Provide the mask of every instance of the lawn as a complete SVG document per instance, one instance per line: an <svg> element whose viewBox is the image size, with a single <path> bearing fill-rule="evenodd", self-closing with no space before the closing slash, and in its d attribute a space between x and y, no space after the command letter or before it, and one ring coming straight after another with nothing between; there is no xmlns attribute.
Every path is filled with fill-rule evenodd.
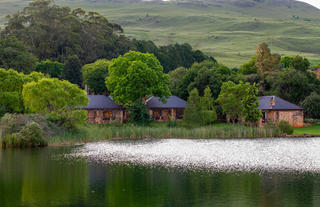
<svg viewBox="0 0 320 207"><path fill-rule="evenodd" d="M301 128L295 128L294 130L294 134L299 135L304 134L308 134L313 135L320 136L320 126L319 124L315 124L315 125L303 127Z"/></svg>

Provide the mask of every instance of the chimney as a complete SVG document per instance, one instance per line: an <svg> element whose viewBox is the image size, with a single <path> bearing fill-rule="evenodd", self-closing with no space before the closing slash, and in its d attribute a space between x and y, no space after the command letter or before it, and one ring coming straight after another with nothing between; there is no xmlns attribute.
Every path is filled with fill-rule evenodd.
<svg viewBox="0 0 320 207"><path fill-rule="evenodd" d="M272 96L270 100L270 105L271 107L275 106L275 96Z"/></svg>

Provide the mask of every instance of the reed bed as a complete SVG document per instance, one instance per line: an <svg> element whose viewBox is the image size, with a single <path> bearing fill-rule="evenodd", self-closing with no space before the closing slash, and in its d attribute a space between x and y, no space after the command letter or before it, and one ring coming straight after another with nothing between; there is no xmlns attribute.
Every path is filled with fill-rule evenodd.
<svg viewBox="0 0 320 207"><path fill-rule="evenodd" d="M120 127L112 126L107 126L89 125L81 127L78 131L65 132L49 139L49 144L53 145L58 144L69 144L89 142L111 139L139 139L152 138L161 139L172 138L195 139L220 139L243 138L264 138L279 137L280 135L278 128L266 127L265 128L251 127L240 125L210 126L194 128L174 127L175 128L165 127L147 127L124 125Z"/></svg>

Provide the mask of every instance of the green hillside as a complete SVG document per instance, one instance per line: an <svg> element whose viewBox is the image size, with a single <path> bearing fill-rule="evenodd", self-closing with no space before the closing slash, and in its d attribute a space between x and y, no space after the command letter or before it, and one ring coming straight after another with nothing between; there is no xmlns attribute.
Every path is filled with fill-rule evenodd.
<svg viewBox="0 0 320 207"><path fill-rule="evenodd" d="M201 1L149 2L133 1L73 0L55 0L57 4L69 6L73 8L80 7L90 10L98 11L110 20L123 26L126 35L132 38L152 40L160 45L174 43L189 43L194 47L214 56L217 60L229 66L237 66L246 61L253 55L257 45L262 42L267 42L273 51L283 55L293 55L300 54L307 57L314 62L320 61L320 11L306 4L289 0L221 0ZM26 5L28 1L20 0L0 0L0 25L5 23L5 15L12 13Z"/></svg>

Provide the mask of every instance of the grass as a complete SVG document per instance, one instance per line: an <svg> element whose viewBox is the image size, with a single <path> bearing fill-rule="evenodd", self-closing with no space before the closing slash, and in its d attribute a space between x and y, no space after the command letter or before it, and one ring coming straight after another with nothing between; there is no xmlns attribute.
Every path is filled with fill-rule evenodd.
<svg viewBox="0 0 320 207"><path fill-rule="evenodd" d="M298 128L295 128L294 130L294 134L298 135L307 134L313 135L320 136L320 124L315 124L315 125Z"/></svg>
<svg viewBox="0 0 320 207"><path fill-rule="evenodd" d="M241 125L223 124L215 124L210 126L194 128L190 129L177 126L178 127L169 128L162 123L160 124L154 124L148 127L135 126L129 125L124 125L120 127L101 125L89 125L83 126L77 131L69 132L65 132L57 136L49 138L49 145L56 145L73 144L113 139L131 139L154 138L170 138L201 139L221 138L225 139L230 138L250 138L273 137L278 137L280 133L279 133L278 129L272 128L263 128L249 127Z"/></svg>
<svg viewBox="0 0 320 207"><path fill-rule="evenodd" d="M250 57L254 55L257 45L262 42L267 42L270 46L272 51L284 55L293 55L300 54L310 59L313 64L320 62L320 38L318 34L320 33L320 11L299 3L279 0L277 4L272 1L268 0L258 3L253 7L245 7L237 6L227 0L223 1L189 1L188 3L174 2L165 2L161 1L155 2L140 2L127 0L109 1L101 1L79 0L75 1L65 0L56 0L56 4L69 6L72 8L76 8L80 7L89 10L96 11L104 15L110 20L123 26L126 35L131 38L152 40L159 45L188 42L195 48L200 49L213 56L220 62L231 67L238 67L243 63L248 61ZM0 0L0 25L5 23L5 16L23 8L29 1L19 0Z"/></svg>

